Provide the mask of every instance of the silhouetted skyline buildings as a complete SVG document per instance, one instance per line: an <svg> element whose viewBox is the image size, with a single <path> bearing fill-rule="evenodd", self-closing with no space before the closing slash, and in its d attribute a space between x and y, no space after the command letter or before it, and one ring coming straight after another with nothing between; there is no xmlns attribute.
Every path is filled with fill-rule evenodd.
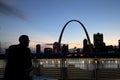
<svg viewBox="0 0 120 80"><path fill-rule="evenodd" d="M107 47L104 41L104 35L101 33L96 33L94 34L93 35L93 43L92 45L91 43L93 52L119 52L120 50L120 40L118 40L118 45L117 46L107 45ZM88 40L86 39L84 39L83 42L83 48L77 48L76 46L72 49L72 53L77 53L86 52L90 52ZM48 47L44 48L44 51L42 52L47 53L58 53L59 52L58 48L59 50L58 46L58 42L54 42L53 45L53 47L51 48L46 48ZM69 44L61 44L61 52L64 53L71 53L70 49L71 50L70 48L69 50ZM38 44L36 46L36 53L41 53L42 51L41 50L41 46L42 45Z"/></svg>
<svg viewBox="0 0 120 80"><path fill-rule="evenodd" d="M102 33L97 33L93 35L93 41L92 48L93 52L111 52L109 53L113 52L111 53L115 52L119 52L120 50L120 40L118 40L118 45L116 46L110 45L106 45L104 41L104 37ZM89 50L88 46L90 45L87 45L87 41L84 41L83 46L84 44L83 51L83 52L87 52Z"/></svg>
<svg viewBox="0 0 120 80"><path fill-rule="evenodd" d="M104 41L104 37L102 33L97 33L93 34L93 44L91 44L92 49L92 53L90 49L88 40L86 39L83 40L83 48L77 48L75 45L74 48L70 49L72 48L69 48L69 44L61 44L61 53L59 53L59 49L58 42L54 42L52 45L54 46L50 47L45 47L43 50L41 44L36 44L36 49L35 47L36 51L34 52L32 52L32 57L35 58L35 57L40 58L60 58L64 57L68 58L66 57L70 58L75 57L80 58L78 57L83 58L97 58L95 57L100 58L116 58L120 57L120 40L118 40L118 44L117 46L107 45L106 45ZM0 56L1 58L5 58L5 55L1 56ZM6 49L5 54L7 54L8 49Z"/></svg>
<svg viewBox="0 0 120 80"><path fill-rule="evenodd" d="M94 52L111 52L109 53L113 52L112 53L116 52L120 52L120 40L118 40L118 45L115 46L111 45L106 45L106 43L104 41L104 37L103 33L98 33L100 32L93 34L93 44L91 44L92 50ZM69 48L69 44L61 44L61 53L79 53L86 52L90 52L89 44L87 39L84 39L83 42L83 47L81 48L74 46L73 48ZM34 52L32 53L59 53L58 42L54 42L52 47L45 47L44 49L40 49L42 48L41 44L36 44L36 47ZM1 51L1 44L0 46L0 53Z"/></svg>

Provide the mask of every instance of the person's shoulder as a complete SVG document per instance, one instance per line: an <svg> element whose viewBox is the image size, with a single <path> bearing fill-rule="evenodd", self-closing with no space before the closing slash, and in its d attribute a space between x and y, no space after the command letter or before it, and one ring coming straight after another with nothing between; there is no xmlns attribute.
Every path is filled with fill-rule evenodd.
<svg viewBox="0 0 120 80"><path fill-rule="evenodd" d="M10 44L9 49L16 48L19 46L17 45L11 45Z"/></svg>
<svg viewBox="0 0 120 80"><path fill-rule="evenodd" d="M30 48L27 48L28 51L31 51Z"/></svg>

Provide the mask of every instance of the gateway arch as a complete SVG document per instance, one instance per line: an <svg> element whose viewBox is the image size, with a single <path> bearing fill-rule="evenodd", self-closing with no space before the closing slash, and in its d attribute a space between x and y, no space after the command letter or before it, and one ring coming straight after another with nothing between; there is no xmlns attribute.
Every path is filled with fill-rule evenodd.
<svg viewBox="0 0 120 80"><path fill-rule="evenodd" d="M58 53L61 53L61 41L63 33L65 29L70 22L78 22L82 27L86 35L89 45L90 52L92 52L91 42L87 31L85 27L80 21L76 20L71 20L67 22L64 26L60 34L58 42Z"/></svg>

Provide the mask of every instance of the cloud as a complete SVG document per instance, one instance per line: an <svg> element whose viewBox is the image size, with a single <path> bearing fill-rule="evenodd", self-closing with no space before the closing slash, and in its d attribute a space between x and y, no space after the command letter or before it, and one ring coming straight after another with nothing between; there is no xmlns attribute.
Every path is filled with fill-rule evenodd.
<svg viewBox="0 0 120 80"><path fill-rule="evenodd" d="M8 0L0 0L0 13L2 13L6 15L13 15L20 18L25 20L26 18L27 17L23 14L21 13L23 12L15 8L8 4L8 1L7 3Z"/></svg>
<svg viewBox="0 0 120 80"><path fill-rule="evenodd" d="M52 43L47 43L45 45L53 46L52 45L54 44Z"/></svg>

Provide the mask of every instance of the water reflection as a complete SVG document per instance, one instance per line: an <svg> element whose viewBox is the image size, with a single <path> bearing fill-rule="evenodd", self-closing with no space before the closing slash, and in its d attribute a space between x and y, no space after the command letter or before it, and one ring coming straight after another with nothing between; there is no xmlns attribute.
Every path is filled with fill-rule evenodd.
<svg viewBox="0 0 120 80"><path fill-rule="evenodd" d="M108 59L110 60L106 59L102 60L101 58L99 68L120 68L119 66L120 64L120 59Z"/></svg>
<svg viewBox="0 0 120 80"><path fill-rule="evenodd" d="M74 65L75 68L86 69L90 70L94 70L96 68L100 69L105 68L120 68L120 59L111 58L107 59L103 58L104 59L96 59L98 60L91 58L81 58L83 59L75 58L68 58L70 59L66 59L65 62L65 67L69 67L69 65ZM45 67L61 67L61 59L33 59L33 63L34 67L42 66ZM5 60L0 60L0 68L4 68L6 63L5 64Z"/></svg>
<svg viewBox="0 0 120 80"><path fill-rule="evenodd" d="M66 59L65 62L65 67L69 67L69 65L74 65L75 69L76 68L84 69L93 70L97 68L99 69L104 68L120 68L119 65L120 67L120 59L113 59L115 58L107 59L96 59L98 60L90 58L88 59L84 58L86 59L82 59L70 58L71 59ZM40 65L44 67L61 67L61 62L62 64L61 59L37 59L37 61L32 63L34 64L32 65L36 65L36 66Z"/></svg>

